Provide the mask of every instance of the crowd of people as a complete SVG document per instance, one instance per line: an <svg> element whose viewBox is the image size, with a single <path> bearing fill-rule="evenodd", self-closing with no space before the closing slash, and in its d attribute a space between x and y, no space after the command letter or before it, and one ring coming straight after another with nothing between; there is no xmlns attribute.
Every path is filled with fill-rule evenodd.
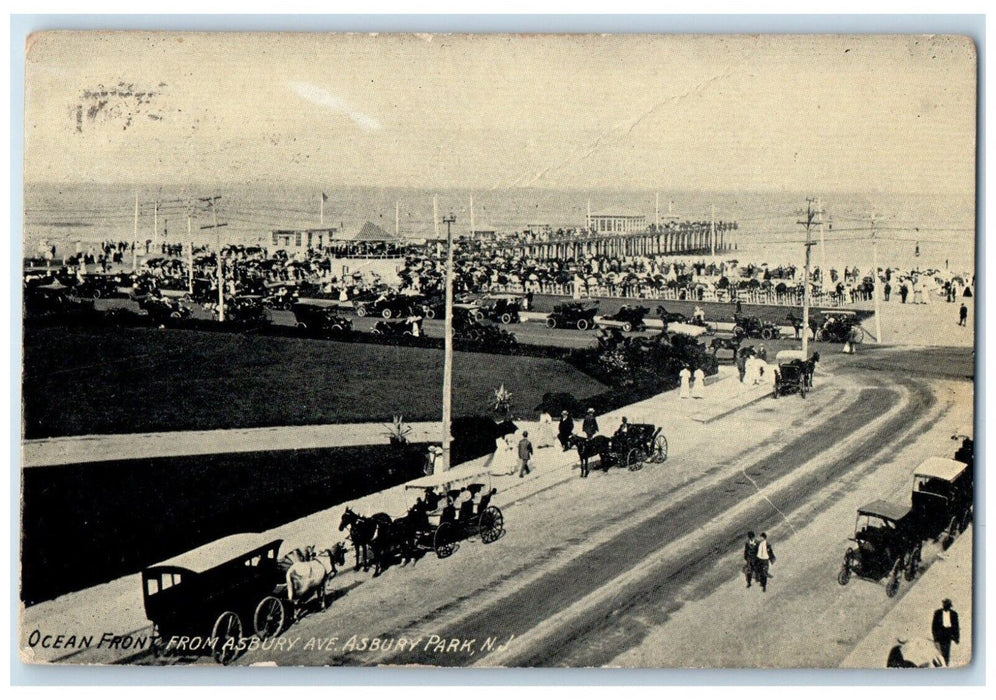
<svg viewBox="0 0 996 700"><path fill-rule="evenodd" d="M798 266L660 255L630 257L590 256L578 259L532 258L503 238L459 240L454 256L454 292L461 295L494 292L557 294L576 297L608 297L783 304L800 304L803 296L803 272ZM360 295L383 292L431 295L442 293L445 276L445 249L435 241L400 244L363 240L342 245L314 247L296 252L245 245L226 245L221 250L224 283L228 294L262 293L267 286L296 285L307 287L310 294L348 300ZM141 272L151 287L185 289L194 278L211 290L217 290L218 264L211 246L197 246L191 251L185 244L145 242L139 246L142 259ZM878 269L881 300L918 304L944 297L948 302L973 295L974 275L934 270ZM843 306L871 300L875 286L871 270L845 266L843 270L813 268L810 278L812 303L824 306ZM65 258L64 265L70 274L104 273L131 266L132 243L104 240ZM397 255L396 278L384 279L378 272L341 272L332 261L344 257ZM576 230L562 235L581 235Z"/></svg>

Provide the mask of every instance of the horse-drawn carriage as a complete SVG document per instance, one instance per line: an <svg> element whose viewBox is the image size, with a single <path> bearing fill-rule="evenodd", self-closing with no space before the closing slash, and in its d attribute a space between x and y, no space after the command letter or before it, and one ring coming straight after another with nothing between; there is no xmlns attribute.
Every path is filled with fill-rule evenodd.
<svg viewBox="0 0 996 700"><path fill-rule="evenodd" d="M921 539L940 542L942 547L947 548L959 533L967 527L972 518L974 489L972 469L964 462L938 457L927 459L915 469L911 498L913 519Z"/></svg>
<svg viewBox="0 0 996 700"><path fill-rule="evenodd" d="M598 319L596 325L602 328L617 328L624 332L638 331L642 331L646 329L645 317L649 314L650 310L648 307L622 305L615 314L603 316Z"/></svg>
<svg viewBox="0 0 996 700"><path fill-rule="evenodd" d="M486 471L457 469L426 476L405 485L406 500L413 501L407 516L419 519L414 530L414 546L424 551L433 551L441 559L454 553L462 540L478 536L483 544L492 543L504 535L504 517L500 508L491 502L497 491L491 484L490 473Z"/></svg>
<svg viewBox="0 0 996 700"><path fill-rule="evenodd" d="M227 665L245 650L244 638L254 634L263 639L280 633L284 629L289 611L296 618L305 603L318 599L324 608L329 583L344 560L344 547L340 544L316 554L313 547L306 548L307 554L278 559L282 539L261 543L258 533L243 533L229 536L145 569L142 573L143 600L147 618L153 623L153 650L158 655L210 654L216 662Z"/></svg>
<svg viewBox="0 0 996 700"><path fill-rule="evenodd" d="M546 320L547 327L552 328L561 327L565 328L573 326L582 331L590 329L594 326L594 319L598 312L598 304L590 302L566 302L556 305Z"/></svg>
<svg viewBox="0 0 996 700"><path fill-rule="evenodd" d="M459 468L430 475L404 485L404 500L408 509L405 516L396 519L383 512L368 516L360 515L347 506L339 526L340 532L347 529L356 554L356 569L374 567L374 576L378 576L395 561L415 561L427 552L434 552L440 559L449 557L459 548L459 542L477 536L485 545L498 540L505 533L503 512L491 502L498 489L491 487L490 474L479 470Z"/></svg>
<svg viewBox="0 0 996 700"><path fill-rule="evenodd" d="M864 338L864 333L856 313L852 311L835 311L831 312L824 312L822 325L817 328L814 336L816 341L840 343L849 342L853 344L862 342Z"/></svg>
<svg viewBox="0 0 996 700"><path fill-rule="evenodd" d="M661 428L653 424L625 423L611 438L601 435L595 435L590 438L576 435L571 436L569 444L577 449L581 464L581 477L586 478L590 472L589 463L592 457L598 456L600 466L604 472L613 466L622 466L631 471L641 470L646 463L663 463L668 458L668 441Z"/></svg>
<svg viewBox="0 0 996 700"><path fill-rule="evenodd" d="M142 586L146 616L154 624L155 652L165 655L191 650L177 647L177 639L184 637L213 640L200 651L211 654L218 663L228 663L240 653L244 632L253 621L258 606L272 593L282 580L277 559L282 539L260 544L258 534L244 533L230 536L147 568L142 573Z"/></svg>
<svg viewBox="0 0 996 700"><path fill-rule="evenodd" d="M352 321L339 313L340 306L332 301L315 300L307 302L295 302L291 308L295 317L297 327L310 333L320 336L330 336L347 333L352 329Z"/></svg>
<svg viewBox="0 0 996 700"><path fill-rule="evenodd" d="M843 563L838 574L838 583L846 586L852 575L875 582L886 580L886 595L893 598L899 590L901 574L908 581L912 581L918 570L922 555L922 542L919 538L915 521L909 506L879 500L858 509L854 535L851 539L856 545L846 550Z"/></svg>
<svg viewBox="0 0 996 700"><path fill-rule="evenodd" d="M734 327L732 331L734 337L739 339L750 338L760 338L766 340L776 339L780 337L780 328L773 323L764 320L757 316L746 316L734 314Z"/></svg>

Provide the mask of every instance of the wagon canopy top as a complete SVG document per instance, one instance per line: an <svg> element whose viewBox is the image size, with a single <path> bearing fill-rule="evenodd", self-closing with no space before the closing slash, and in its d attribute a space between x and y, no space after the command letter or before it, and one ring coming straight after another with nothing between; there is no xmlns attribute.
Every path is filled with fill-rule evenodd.
<svg viewBox="0 0 996 700"><path fill-rule="evenodd" d="M279 549L282 539L273 540L268 542L262 539L260 533L239 533L214 541L155 565L149 569L160 568L183 569L199 574L252 554L257 551L269 549L275 546Z"/></svg>
<svg viewBox="0 0 996 700"><path fill-rule="evenodd" d="M894 503L882 500L877 500L862 507L858 508L858 514L884 518L893 521L899 521L909 513L912 508L908 505Z"/></svg>
<svg viewBox="0 0 996 700"><path fill-rule="evenodd" d="M915 477L937 478L946 481L952 481L960 475L967 467L966 463L950 459L938 457L931 457L923 462L914 472Z"/></svg>
<svg viewBox="0 0 996 700"><path fill-rule="evenodd" d="M476 466L457 468L440 472L420 478L405 484L405 489L417 489L436 488L450 484L465 485L476 482L490 484L491 475L488 471Z"/></svg>

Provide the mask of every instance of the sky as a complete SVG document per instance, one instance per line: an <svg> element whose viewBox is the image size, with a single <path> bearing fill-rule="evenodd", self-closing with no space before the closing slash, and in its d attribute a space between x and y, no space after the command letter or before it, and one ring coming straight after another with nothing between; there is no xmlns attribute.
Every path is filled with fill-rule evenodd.
<svg viewBox="0 0 996 700"><path fill-rule="evenodd" d="M853 36L415 35L71 33L36 34L29 39L26 71L25 182L114 183L322 182L332 185L493 189L521 187L584 188L973 193L975 177L976 55L972 41L958 36Z"/></svg>

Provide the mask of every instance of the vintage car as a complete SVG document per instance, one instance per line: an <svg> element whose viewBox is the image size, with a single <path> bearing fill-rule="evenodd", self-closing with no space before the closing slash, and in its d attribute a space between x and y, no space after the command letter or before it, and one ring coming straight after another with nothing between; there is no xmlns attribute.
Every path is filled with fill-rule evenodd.
<svg viewBox="0 0 996 700"><path fill-rule="evenodd" d="M838 583L846 586L852 576L875 582L886 581L886 596L894 597L900 588L900 575L910 582L916 576L922 556L922 544L909 506L878 500L858 509L854 534L851 540L856 545L846 550L843 563L838 574Z"/></svg>
<svg viewBox="0 0 996 700"><path fill-rule="evenodd" d="M518 323L520 319L519 313L525 308L523 295L501 294L491 294L479 300L479 306L474 312L475 318L479 321L489 320L500 322L504 324Z"/></svg>
<svg viewBox="0 0 996 700"><path fill-rule="evenodd" d="M965 529L972 520L974 490L972 470L964 462L940 457L933 457L926 460L915 469L911 499L912 503L912 513L920 538L942 543L942 547L947 548L959 533Z"/></svg>
<svg viewBox="0 0 996 700"><path fill-rule="evenodd" d="M550 328L566 328L575 327L579 330L588 330L594 326L594 319L598 312L598 303L584 302L565 302L555 306L553 312L549 314L545 324Z"/></svg>

